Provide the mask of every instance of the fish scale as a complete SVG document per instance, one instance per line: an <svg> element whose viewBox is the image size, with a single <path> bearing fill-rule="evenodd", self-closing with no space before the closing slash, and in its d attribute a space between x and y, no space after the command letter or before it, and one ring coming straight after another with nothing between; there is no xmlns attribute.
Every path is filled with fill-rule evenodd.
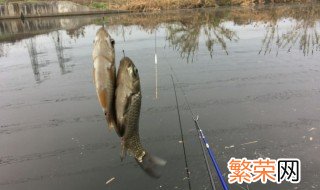
<svg viewBox="0 0 320 190"><path fill-rule="evenodd" d="M122 151L121 158L123 159L127 151L134 156L140 167L149 175L156 178L160 177L160 174L155 170L159 166L164 166L167 162L151 155L145 150L141 143L139 133L139 121L141 105L141 98L142 100L139 74L137 69L133 63L128 57L124 57L120 62L117 78L116 101L116 107L117 127L120 132L121 130L122 146Z"/></svg>
<svg viewBox="0 0 320 190"><path fill-rule="evenodd" d="M130 108L127 114L128 123L124 137L123 137L125 142L125 146L134 156L136 158L141 161L141 160L145 153L145 151L140 141L139 133L138 129L140 112L141 104L141 94L140 92L137 94L133 95L132 99L132 103Z"/></svg>

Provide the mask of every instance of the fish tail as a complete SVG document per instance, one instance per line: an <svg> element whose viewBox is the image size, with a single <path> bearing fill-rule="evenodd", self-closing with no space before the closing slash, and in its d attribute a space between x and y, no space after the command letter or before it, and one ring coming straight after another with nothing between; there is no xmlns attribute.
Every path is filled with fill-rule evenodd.
<svg viewBox="0 0 320 190"><path fill-rule="evenodd" d="M158 172L157 168L161 166L165 166L166 165L166 161L162 159L155 156L151 155L150 154L146 152L146 153L143 157L141 161L139 161L136 157L135 159L141 168L150 176L156 178L158 178L162 175Z"/></svg>
<svg viewBox="0 0 320 190"><path fill-rule="evenodd" d="M108 121L108 126L109 130L114 129L116 126L116 124L114 120L110 120L112 121Z"/></svg>
<svg viewBox="0 0 320 190"><path fill-rule="evenodd" d="M113 115L109 113L105 112L105 116L107 121L109 130L114 129L112 128L116 128L116 123Z"/></svg>
<svg viewBox="0 0 320 190"><path fill-rule="evenodd" d="M124 140L122 138L121 141L121 152L120 156L121 162L123 161L126 156L127 152L127 149L124 144Z"/></svg>

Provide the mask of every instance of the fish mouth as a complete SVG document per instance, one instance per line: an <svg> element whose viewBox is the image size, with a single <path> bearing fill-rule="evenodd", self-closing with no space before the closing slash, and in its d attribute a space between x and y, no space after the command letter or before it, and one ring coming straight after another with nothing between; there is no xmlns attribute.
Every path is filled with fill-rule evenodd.
<svg viewBox="0 0 320 190"><path fill-rule="evenodd" d="M105 42L109 45L108 46L114 49L115 41L109 34L104 27L102 27L97 31L95 39L95 43L101 43Z"/></svg>

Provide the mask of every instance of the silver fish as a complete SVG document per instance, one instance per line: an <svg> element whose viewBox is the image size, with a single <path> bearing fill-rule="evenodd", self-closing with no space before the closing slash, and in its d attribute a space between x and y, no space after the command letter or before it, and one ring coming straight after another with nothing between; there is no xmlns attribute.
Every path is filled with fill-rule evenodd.
<svg viewBox="0 0 320 190"><path fill-rule="evenodd" d="M116 84L116 75L115 58L114 41L105 29L102 26L97 32L95 38L93 51L92 55L93 61L93 76L94 82L96 89L97 96L108 123L109 128L116 128L115 105L115 100L114 95Z"/></svg>
<svg viewBox="0 0 320 190"><path fill-rule="evenodd" d="M131 60L127 57L124 57L120 62L120 64L117 76L116 103L117 127L121 134L122 146L121 161L125 156L127 151L132 154L137 162L145 172L151 176L156 178L160 177L160 176L155 169L158 166L162 166L166 164L166 161L156 157L150 155L141 144L139 134L139 122L141 103L142 96L141 95L140 80L137 68L135 66Z"/></svg>

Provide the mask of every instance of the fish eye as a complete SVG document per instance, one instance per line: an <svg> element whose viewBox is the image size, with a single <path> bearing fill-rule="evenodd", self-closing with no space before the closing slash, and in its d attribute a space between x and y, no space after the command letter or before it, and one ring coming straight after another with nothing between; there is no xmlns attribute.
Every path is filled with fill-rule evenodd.
<svg viewBox="0 0 320 190"><path fill-rule="evenodd" d="M138 75L138 70L134 67L130 67L127 69L130 76L133 77L137 77Z"/></svg>
<svg viewBox="0 0 320 190"><path fill-rule="evenodd" d="M138 69L134 67L134 73L137 74L138 74Z"/></svg>
<svg viewBox="0 0 320 190"><path fill-rule="evenodd" d="M114 39L111 39L111 44L113 47L115 43Z"/></svg>

